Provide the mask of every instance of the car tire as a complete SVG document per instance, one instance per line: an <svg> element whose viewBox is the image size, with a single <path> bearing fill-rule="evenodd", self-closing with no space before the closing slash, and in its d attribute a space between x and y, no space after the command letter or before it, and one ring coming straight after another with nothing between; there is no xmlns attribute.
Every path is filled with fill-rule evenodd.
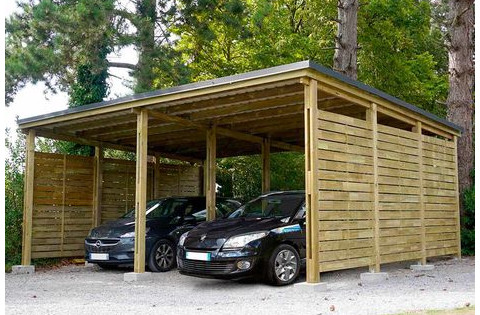
<svg viewBox="0 0 480 315"><path fill-rule="evenodd" d="M156 272L165 272L170 270L176 267L176 251L174 243L166 239L162 239L157 242L153 247L150 253L148 261L148 266L151 271Z"/></svg>
<svg viewBox="0 0 480 315"><path fill-rule="evenodd" d="M114 264L97 263L97 264L101 269L108 270L114 270L118 268L118 265Z"/></svg>
<svg viewBox="0 0 480 315"><path fill-rule="evenodd" d="M300 271L300 257L297 251L293 246L286 244L282 244L275 248L270 257L268 261L267 270L266 276L269 283L277 286L288 285L294 282L298 278Z"/></svg>

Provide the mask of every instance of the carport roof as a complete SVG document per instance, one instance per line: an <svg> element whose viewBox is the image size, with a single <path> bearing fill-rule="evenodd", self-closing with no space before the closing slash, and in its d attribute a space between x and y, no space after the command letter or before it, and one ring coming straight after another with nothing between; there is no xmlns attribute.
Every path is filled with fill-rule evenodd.
<svg viewBox="0 0 480 315"><path fill-rule="evenodd" d="M85 144L109 146L129 150L135 147L136 121L135 108L144 108L180 119L169 121L157 115L149 124L149 147L152 151L201 159L204 155L204 135L198 136L198 126L189 124L188 120L204 126L215 125L247 135L246 141L228 138L219 138L219 157L246 154L258 153L258 144L248 140L248 135L271 138L293 146L303 147L303 79L311 77L319 80L319 86L326 84L341 92L344 87L349 89L347 95L358 93L376 100L387 102L410 116L421 117L426 122L449 133L457 134L462 131L459 126L379 90L354 80L311 61L302 61L295 63L194 83L119 98L18 120L21 129L36 129L39 136L74 141ZM341 93L334 93L319 89L319 108L343 108L352 115L359 114L351 111L355 102ZM289 146L277 146L277 149L286 150Z"/></svg>

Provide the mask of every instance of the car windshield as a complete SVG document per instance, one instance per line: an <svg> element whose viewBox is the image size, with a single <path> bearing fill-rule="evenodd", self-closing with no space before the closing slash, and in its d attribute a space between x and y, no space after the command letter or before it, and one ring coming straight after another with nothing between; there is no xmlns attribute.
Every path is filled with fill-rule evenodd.
<svg viewBox="0 0 480 315"><path fill-rule="evenodd" d="M146 206L146 217L151 218L170 217L175 216L178 212L183 211L183 207L187 199L178 199L165 199L149 201ZM135 208L129 211L122 216L122 218L133 218L135 215ZM183 215L183 213L180 214Z"/></svg>
<svg viewBox="0 0 480 315"><path fill-rule="evenodd" d="M285 218L294 215L304 200L304 196L300 194L274 194L271 195L260 197L249 202L244 205L231 214L228 218L247 217L258 217L262 218L267 217Z"/></svg>

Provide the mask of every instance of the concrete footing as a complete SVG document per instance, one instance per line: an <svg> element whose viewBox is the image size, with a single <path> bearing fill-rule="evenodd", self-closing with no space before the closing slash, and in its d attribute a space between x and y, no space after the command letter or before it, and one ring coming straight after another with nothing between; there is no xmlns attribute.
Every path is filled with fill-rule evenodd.
<svg viewBox="0 0 480 315"><path fill-rule="evenodd" d="M366 272L360 274L360 279L362 283L376 283L384 281L388 279L388 273L384 272Z"/></svg>
<svg viewBox="0 0 480 315"><path fill-rule="evenodd" d="M141 281L148 281L153 280L153 276L151 272L138 273L134 272L129 272L124 274L124 281L128 282Z"/></svg>
<svg viewBox="0 0 480 315"><path fill-rule="evenodd" d="M12 274L33 274L35 271L35 266L33 265L15 265L13 266L12 267Z"/></svg>
<svg viewBox="0 0 480 315"><path fill-rule="evenodd" d="M91 263L90 263L87 261L85 261L85 267L91 268L95 266L97 264Z"/></svg>
<svg viewBox="0 0 480 315"><path fill-rule="evenodd" d="M423 265L419 264L414 264L416 265L411 265L410 268L413 271L429 271L434 269L434 265L428 264Z"/></svg>
<svg viewBox="0 0 480 315"><path fill-rule="evenodd" d="M300 283L296 283L294 284L294 288L301 290L305 292L324 292L328 290L328 286L326 282L313 283L301 282Z"/></svg>

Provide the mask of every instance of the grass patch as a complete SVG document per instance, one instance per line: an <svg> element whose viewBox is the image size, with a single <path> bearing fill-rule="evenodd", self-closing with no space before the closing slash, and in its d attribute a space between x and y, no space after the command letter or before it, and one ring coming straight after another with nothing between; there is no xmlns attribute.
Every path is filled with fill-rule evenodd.
<svg viewBox="0 0 480 315"><path fill-rule="evenodd" d="M447 310L430 310L414 311L396 314L399 315L474 315L475 313L475 307L473 306L467 306L469 307L455 308L457 309Z"/></svg>

